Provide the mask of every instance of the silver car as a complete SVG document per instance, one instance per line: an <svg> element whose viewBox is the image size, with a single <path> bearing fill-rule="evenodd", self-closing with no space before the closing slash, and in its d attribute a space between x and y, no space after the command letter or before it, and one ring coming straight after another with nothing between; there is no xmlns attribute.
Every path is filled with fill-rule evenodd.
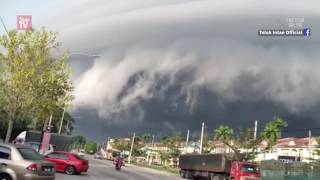
<svg viewBox="0 0 320 180"><path fill-rule="evenodd" d="M55 171L54 164L49 162L45 161L42 155L41 155L33 149L29 147L22 145L14 145L10 144L0 143L0 179L3 180L55 180Z"/></svg>

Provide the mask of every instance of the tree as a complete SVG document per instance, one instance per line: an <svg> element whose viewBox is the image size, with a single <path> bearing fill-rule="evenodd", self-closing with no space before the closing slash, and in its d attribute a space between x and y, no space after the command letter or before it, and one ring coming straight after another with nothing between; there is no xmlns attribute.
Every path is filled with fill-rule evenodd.
<svg viewBox="0 0 320 180"><path fill-rule="evenodd" d="M123 151L130 151L130 142L128 141L119 141L119 139L115 139L112 143L112 147L118 150Z"/></svg>
<svg viewBox="0 0 320 180"><path fill-rule="evenodd" d="M72 145L81 145L86 144L86 138L80 135L76 135L78 136L73 136L71 142Z"/></svg>
<svg viewBox="0 0 320 180"><path fill-rule="evenodd" d="M287 126L287 123L282 119L278 117L274 117L271 121L267 123L260 137L254 140L254 130L250 128L240 131L239 137L235 137L233 129L227 126L222 125L214 131L216 139L220 140L234 152L236 158L238 159L251 160L255 158L258 152L258 148L262 141L266 141L268 144L266 148L261 151L265 151L271 148L277 141L277 139L281 137L281 132L283 128ZM235 142L237 143L232 143L232 141ZM240 151L243 150L243 152Z"/></svg>
<svg viewBox="0 0 320 180"><path fill-rule="evenodd" d="M93 154L97 152L97 146L98 146L96 142L92 141L90 141L86 143L85 148L85 152L89 154Z"/></svg>
<svg viewBox="0 0 320 180"><path fill-rule="evenodd" d="M146 133L142 135L142 139L144 144L150 143L151 142L153 137L152 136L151 134L147 133Z"/></svg>
<svg viewBox="0 0 320 180"><path fill-rule="evenodd" d="M210 151L215 147L210 143L210 139L214 139L212 138L211 138L209 134L205 132L203 138L203 153L210 153Z"/></svg>
<svg viewBox="0 0 320 180"><path fill-rule="evenodd" d="M239 141L240 148L244 150L244 152L242 152L242 159L247 160L253 160L256 156L258 153L258 146L260 145L260 141L258 139L254 139L254 131L252 128L248 128L244 130L240 130L240 134Z"/></svg>
<svg viewBox="0 0 320 180"><path fill-rule="evenodd" d="M26 130L27 129L28 129L29 124L33 121L29 118L20 118L16 120L15 125L12 131L12 136L15 137L21 133L21 132ZM6 133L6 131L8 127L8 122L6 118L1 117L1 114L0 116L0 139L5 139Z"/></svg>
<svg viewBox="0 0 320 180"><path fill-rule="evenodd" d="M232 149L235 154L236 158L239 158L240 156L240 152L239 148L236 144L235 142L234 133L233 129L227 126L222 125L218 128L214 130L215 135L215 139L221 140L223 143L231 149Z"/></svg>
<svg viewBox="0 0 320 180"><path fill-rule="evenodd" d="M168 148L168 151L165 152L165 151L160 152L160 156L161 156L162 163L165 163L167 160L172 159L176 159L180 156L180 152L179 148L181 147L181 143L183 142L183 138L181 133L180 132L176 132L178 133L175 133L170 136L168 136L162 137L161 142L164 145Z"/></svg>
<svg viewBox="0 0 320 180"><path fill-rule="evenodd" d="M170 156L168 152L160 151L159 154L160 152L160 156L161 164L167 165L166 164L166 163L170 158Z"/></svg>
<svg viewBox="0 0 320 180"><path fill-rule="evenodd" d="M75 123L75 119L73 118L69 112L65 111L64 116L62 123L62 128L61 133L70 135L73 130L73 124ZM63 112L63 108L61 107L56 107L53 111L52 121L52 125L51 132L56 133L58 133L60 126L62 116ZM41 121L37 121L33 128L37 130L42 130L45 122Z"/></svg>
<svg viewBox="0 0 320 180"><path fill-rule="evenodd" d="M281 133L283 128L288 126L287 122L282 119L278 117L274 117L271 121L266 124L265 128L262 133L261 136L261 141L264 140L267 142L267 148L266 146L265 150L268 150L274 146L279 138L281 137Z"/></svg>
<svg viewBox="0 0 320 180"><path fill-rule="evenodd" d="M11 137L13 127L16 120L23 117L36 117L40 121L45 121L53 112L56 107L61 107L70 102L74 98L69 93L74 89L70 80L70 70L66 64L67 52L61 56L53 57L50 53L54 50L58 50L60 45L56 40L57 34L43 29L39 31L32 30L21 33L14 31L10 31L8 36L0 36L0 48L4 49L0 54L0 100L1 110L4 111L5 115L8 120L8 127L6 135L5 142L9 142Z"/></svg>

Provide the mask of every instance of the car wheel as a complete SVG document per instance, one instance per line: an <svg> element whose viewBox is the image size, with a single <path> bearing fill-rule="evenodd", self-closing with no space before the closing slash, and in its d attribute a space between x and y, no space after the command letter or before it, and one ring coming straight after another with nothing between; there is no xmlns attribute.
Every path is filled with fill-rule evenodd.
<svg viewBox="0 0 320 180"><path fill-rule="evenodd" d="M76 173L75 168L72 166L68 166L65 171L67 173L65 174L71 175Z"/></svg>
<svg viewBox="0 0 320 180"><path fill-rule="evenodd" d="M0 174L0 180L12 180L12 179L9 175L5 174Z"/></svg>

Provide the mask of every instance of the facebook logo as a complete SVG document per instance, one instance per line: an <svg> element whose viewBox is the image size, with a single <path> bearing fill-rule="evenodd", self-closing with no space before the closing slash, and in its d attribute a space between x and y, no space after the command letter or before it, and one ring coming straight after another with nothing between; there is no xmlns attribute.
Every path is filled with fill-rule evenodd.
<svg viewBox="0 0 320 180"><path fill-rule="evenodd" d="M307 37L309 37L311 34L311 29L310 28L307 28L303 29L303 35Z"/></svg>

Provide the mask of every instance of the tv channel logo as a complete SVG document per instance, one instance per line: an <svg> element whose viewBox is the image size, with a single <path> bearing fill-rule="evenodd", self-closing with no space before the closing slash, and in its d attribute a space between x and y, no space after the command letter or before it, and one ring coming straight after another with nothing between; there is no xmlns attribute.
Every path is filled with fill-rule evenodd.
<svg viewBox="0 0 320 180"><path fill-rule="evenodd" d="M303 35L307 37L311 36L311 29L309 28L304 28L303 31Z"/></svg>
<svg viewBox="0 0 320 180"><path fill-rule="evenodd" d="M32 29L32 16L30 15L17 15L17 30L28 30Z"/></svg>

